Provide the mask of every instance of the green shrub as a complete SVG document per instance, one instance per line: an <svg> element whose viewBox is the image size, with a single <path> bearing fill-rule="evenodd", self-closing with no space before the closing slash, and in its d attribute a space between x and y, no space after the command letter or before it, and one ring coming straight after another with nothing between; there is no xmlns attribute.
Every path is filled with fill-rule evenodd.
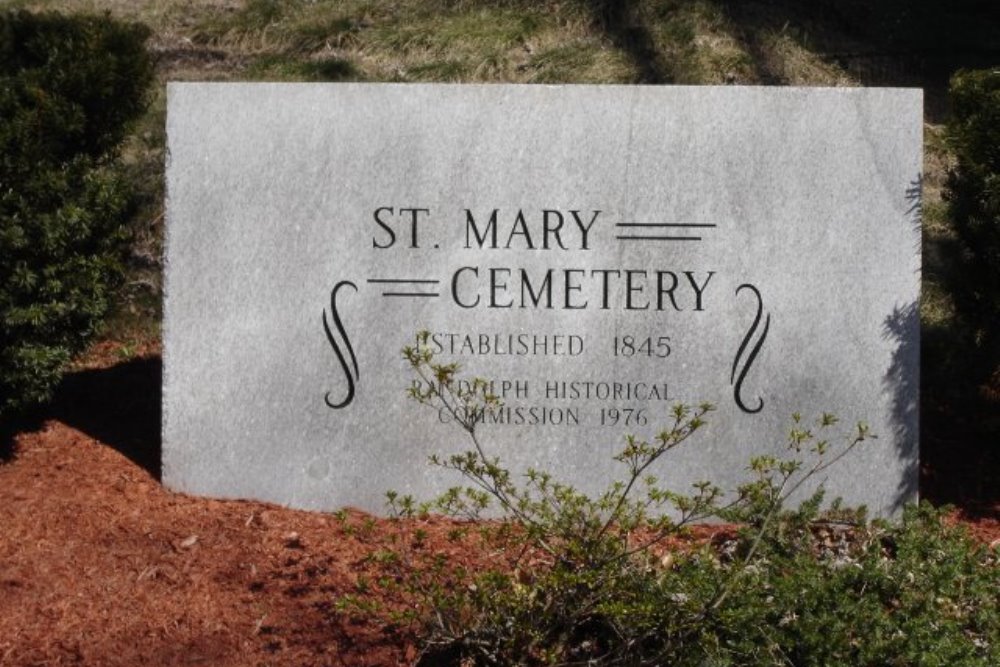
<svg viewBox="0 0 1000 667"><path fill-rule="evenodd" d="M623 477L594 499L538 471L528 471L522 483L486 452L476 433L476 411L497 406L484 381L456 382L456 365L436 363L425 344L403 351L422 381L410 396L448 412L470 436L474 450L432 462L462 475L469 483L425 504L390 492L388 501L396 516L409 519L434 510L472 523L459 525L456 534L476 528L484 541L487 566L478 572L452 566L446 554L429 550L407 521L400 521L394 549L382 549L370 558L385 570L375 583L407 606L387 611L372 603L369 583L338 603L346 613L385 614L388 622L412 624L425 641L420 665L576 665L785 666L789 665L992 666L1000 661L1000 569L995 558L930 508L909 508L900 526L866 520L863 511L844 510L836 500L824 510L822 487L795 509L786 508L790 497L873 435L861 424L843 440L835 437L837 418L825 414L810 424L797 415L788 438L789 459L758 457L751 462L751 479L727 499L709 483L695 484L690 495L664 489L651 474L652 464L690 441L712 408L676 406L668 425L648 441L629 436L616 460L624 469ZM712 542L677 541L687 524L707 519L732 522L726 538Z"/></svg>
<svg viewBox="0 0 1000 667"><path fill-rule="evenodd" d="M1000 69L960 72L953 77L951 87L952 116L948 124L947 137L957 162L949 175L945 197L948 203L950 216L957 238L957 265L948 282L960 327L968 333L968 339L960 342L974 380L982 381L1000 369Z"/></svg>
<svg viewBox="0 0 1000 667"><path fill-rule="evenodd" d="M1000 657L1000 618L996 599L1000 578L996 557L970 539L962 528L948 525L942 512L927 506L907 508L901 525L874 523L851 526L821 522L810 507L788 515L800 527L766 536L760 557L743 569L724 607L710 616L701 630L703 644L716 665L896 665L901 666L995 665ZM689 572L674 574L675 586L689 588L692 600L711 595L713 567L694 561ZM747 547L746 534L732 546L737 555ZM722 572L738 566L738 560L722 564Z"/></svg>
<svg viewBox="0 0 1000 667"><path fill-rule="evenodd" d="M146 92L153 78L153 64L143 45L150 32L142 25L121 23L108 18L20 12L0 12L0 418L47 399L71 356L81 350L106 311L120 268L130 201L128 188L115 169L116 154L129 126L144 110Z"/></svg>

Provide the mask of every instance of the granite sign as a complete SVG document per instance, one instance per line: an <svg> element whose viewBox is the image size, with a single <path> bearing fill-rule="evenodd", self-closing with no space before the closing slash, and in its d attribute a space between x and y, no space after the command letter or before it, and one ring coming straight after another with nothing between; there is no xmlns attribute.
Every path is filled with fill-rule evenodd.
<svg viewBox="0 0 1000 667"><path fill-rule="evenodd" d="M177 84L169 85L163 477L177 490L223 497L249 497L309 508L355 506L380 512L386 489L426 496L455 482L424 464L430 454L464 450L468 445L449 415L405 399L415 379L400 351L423 329L438 359L458 362L469 374L488 378L503 407L478 415L482 440L516 471L538 466L593 492L606 484L624 433L654 434L675 402L716 404L708 428L655 472L681 489L703 478L731 488L744 479L751 455L783 452L791 414L834 412L847 422L865 420L879 437L826 472L829 493L888 515L915 496L918 416L921 94L915 90L671 87L341 84Z"/></svg>

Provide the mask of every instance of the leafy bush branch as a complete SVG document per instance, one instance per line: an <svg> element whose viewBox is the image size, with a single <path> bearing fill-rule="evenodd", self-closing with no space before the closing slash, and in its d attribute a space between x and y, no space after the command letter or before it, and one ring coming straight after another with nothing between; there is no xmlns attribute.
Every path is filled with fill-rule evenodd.
<svg viewBox="0 0 1000 667"><path fill-rule="evenodd" d="M886 665L995 664L1000 648L1000 618L994 601L999 579L995 556L975 547L956 529L947 526L935 510L910 508L901 526L866 521L864 511L842 509L837 501L824 511L822 487L793 510L789 500L873 435L860 423L847 437L838 437L837 418L825 413L812 424L795 414L788 442L790 458L756 457L750 462L750 479L729 497L709 482L696 483L686 495L664 487L652 473L655 464L702 430L713 406L674 406L663 429L648 439L628 435L616 458L624 474L593 498L539 470L516 477L485 449L476 428L484 411L501 407L485 380L458 381L458 366L436 362L424 332L403 353L420 379L409 391L414 400L446 411L471 438L472 450L431 461L463 476L467 483L425 503L390 492L388 501L400 528L395 547L372 556L385 570L377 585L400 596L406 607L389 614L389 621L415 624L425 641L420 665L763 665L882 664ZM411 528L414 519L436 511L457 519L454 540L464 540L473 529L486 556L482 568L457 568L446 555L429 551ZM697 541L686 534L690 525L710 520L732 522L717 529L723 540ZM341 599L341 608L352 613L379 614L363 594Z"/></svg>

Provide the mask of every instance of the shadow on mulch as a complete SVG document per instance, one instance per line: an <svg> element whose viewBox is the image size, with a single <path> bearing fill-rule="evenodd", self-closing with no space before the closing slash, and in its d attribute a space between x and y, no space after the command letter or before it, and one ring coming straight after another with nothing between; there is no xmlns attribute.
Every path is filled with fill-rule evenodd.
<svg viewBox="0 0 1000 667"><path fill-rule="evenodd" d="M15 457L14 439L17 433L39 429L45 420L56 419L113 448L147 471L156 479L160 480L162 439L161 434L162 359L157 356L131 360L111 367L73 372L64 377L50 404L0 429L0 462Z"/></svg>
<svg viewBox="0 0 1000 667"><path fill-rule="evenodd" d="M936 429L925 428L922 435L920 497L937 506L952 505L958 508L963 516L971 520L988 519L1000 519L1000 450L997 445L996 436L990 433L974 431L963 433L942 435L943 428Z"/></svg>
<svg viewBox="0 0 1000 667"><path fill-rule="evenodd" d="M162 439L161 431L162 359L157 356L132 360L109 368L79 371L66 376L60 386L49 412L51 417L67 424L110 446L150 473L155 479L160 480Z"/></svg>
<svg viewBox="0 0 1000 667"><path fill-rule="evenodd" d="M12 459L14 455L14 449L13 442L14 436L19 429L13 425L2 424L0 427L0 464L8 461Z"/></svg>

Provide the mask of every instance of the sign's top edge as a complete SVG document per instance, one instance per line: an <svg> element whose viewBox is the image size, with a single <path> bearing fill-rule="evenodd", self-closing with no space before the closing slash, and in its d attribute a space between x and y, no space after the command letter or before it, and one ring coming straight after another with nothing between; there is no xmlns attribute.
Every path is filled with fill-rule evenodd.
<svg viewBox="0 0 1000 667"><path fill-rule="evenodd" d="M453 83L449 82L284 82L262 81L167 81L167 88L211 87L217 88L260 87L289 88L347 87L384 88L423 88L430 87L460 89L512 88L523 89L613 89L617 90L630 89L692 91L767 91L780 94L801 91L826 91L839 94L856 94L864 92L897 92L903 94L922 94L925 90L921 87L835 86L784 86L762 85L687 85L665 84L587 84L571 83L549 84L504 82Z"/></svg>

